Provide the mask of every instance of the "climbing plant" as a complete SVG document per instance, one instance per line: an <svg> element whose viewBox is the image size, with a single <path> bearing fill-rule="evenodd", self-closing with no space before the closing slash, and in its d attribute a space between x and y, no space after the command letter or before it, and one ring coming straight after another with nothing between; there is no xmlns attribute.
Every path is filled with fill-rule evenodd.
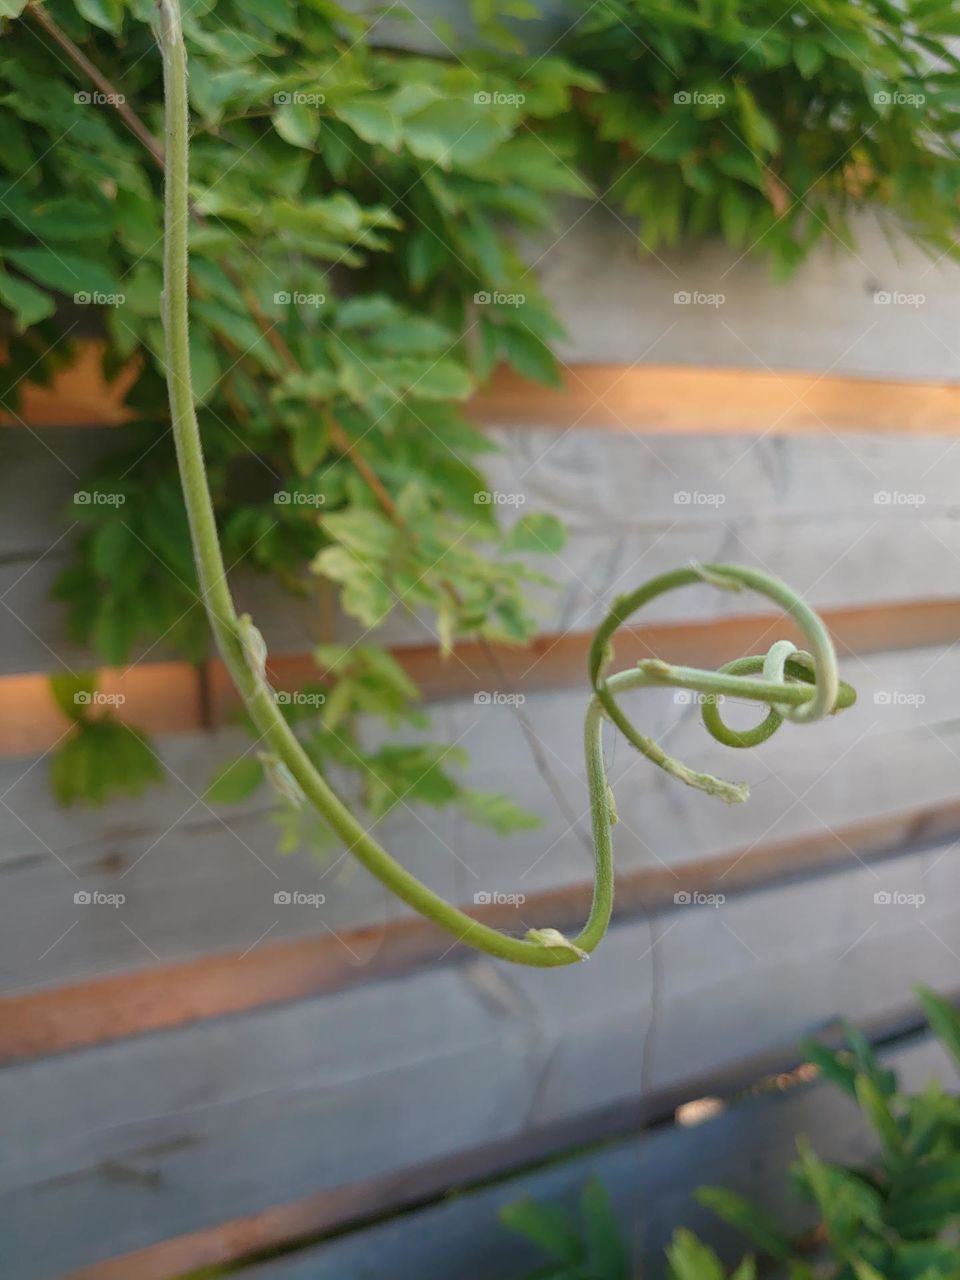
<svg viewBox="0 0 960 1280"><path fill-rule="evenodd" d="M960 117L960 60L953 46L960 31L960 17L950 0L806 0L800 5L724 0L579 0L580 17L561 46L568 57L602 77L607 92L579 95L580 112L559 122L557 135L573 145L608 202L634 220L643 252L719 234L734 251L767 257L779 278L789 276L816 243L854 247L857 233L849 215L866 204L885 217L888 228L903 227L936 256L955 252L960 169L956 140Z"/></svg>
<svg viewBox="0 0 960 1280"><path fill-rule="evenodd" d="M582 12L547 55L528 56L501 18L536 18L533 7L476 5L485 52L426 58L371 41L367 22L323 0L202 0L186 13L192 153L189 187L189 372L225 566L268 573L331 617L334 599L369 633L395 609L414 609L446 652L459 637L522 643L537 629L528 588L543 578L529 561L560 550L564 533L555 518L532 513L501 528L478 462L491 444L464 418L462 403L500 360L545 384L558 381L552 347L561 332L517 246L514 232L546 226L556 197L599 194L638 221L642 246L720 232L735 248L771 254L778 272L790 271L826 228L847 240L850 208L875 204L932 247L951 247L958 173L950 143L960 64L946 45L956 20L944 4L807 5L797 14L724 3L639 5L619 0ZM77 336L103 327L106 373L132 375L126 402L133 416L117 449L88 472L68 516L82 527L74 558L56 583L75 637L115 665L172 650L199 662L209 654L205 604L180 492L163 379L161 190L166 156L153 0L0 0L4 187L0 191L0 302L11 318L2 402L15 412L23 379L43 382L72 357ZM415 685L368 635L359 645L318 644L316 685L274 708L284 751L248 752L213 781L210 801L239 800L272 779L288 847L321 832L284 755L295 738L313 766L354 776L356 799L376 818L400 798L441 806L455 804L502 832L534 821L515 801L466 789L457 776L460 752L437 742L370 748L357 729L360 715L421 726ZM703 693L751 689L771 713L743 742L708 710L707 729L734 747L763 739L782 721L844 706L848 691L829 699L832 650L814 648L814 666L801 657L749 658L724 673L680 673ZM83 710L52 774L62 800L104 798L118 772L121 736L104 731L110 717ZM677 764L622 719L601 643L592 660L593 716L607 715L657 764L730 800L742 794ZM770 592L770 579L748 581L729 568L696 570L692 579ZM153 777L141 738L125 787ZM228 650L239 641L232 604L220 617ZM667 680L654 664L625 683ZM773 598L795 613L801 604L777 585ZM592 765L596 826L603 789Z"/></svg>

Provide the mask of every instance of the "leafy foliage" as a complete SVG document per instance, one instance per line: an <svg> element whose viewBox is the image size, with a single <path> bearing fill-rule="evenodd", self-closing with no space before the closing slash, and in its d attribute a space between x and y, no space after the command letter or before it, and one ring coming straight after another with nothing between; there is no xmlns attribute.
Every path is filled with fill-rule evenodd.
<svg viewBox="0 0 960 1280"><path fill-rule="evenodd" d="M878 1157L867 1167L850 1167L821 1161L802 1139L793 1173L798 1192L813 1206L820 1224L813 1238L820 1244L813 1257L808 1247L788 1237L769 1214L738 1194L718 1187L702 1188L697 1198L742 1233L771 1265L766 1273L797 1280L950 1280L960 1275L960 1096L948 1093L933 1079L915 1094L900 1092L895 1074L880 1065L867 1041L855 1028L847 1028L847 1047L836 1052L813 1040L803 1047L822 1075L854 1098L877 1139ZM585 1189L581 1208L582 1230L561 1207L524 1201L506 1207L501 1216L506 1225L523 1233L556 1261L529 1276L553 1280L623 1280L630 1275L627 1252L604 1190L594 1179ZM747 1254L733 1272L688 1230L678 1229L667 1252L668 1274L671 1280L755 1280L755 1259ZM960 1067L960 1014L952 1004L929 990L917 993L930 1026ZM590 1241L603 1240L600 1250Z"/></svg>
<svg viewBox="0 0 960 1280"><path fill-rule="evenodd" d="M960 62L951 45L960 28L956 7L943 0L910 0L899 6L884 0L813 0L800 6L735 0L612 0L596 7L580 0L584 14L563 47L568 56L599 74L610 91L581 98L586 130L579 145L590 172L616 205L638 220L639 238L648 251L719 233L735 251L768 254L776 275L787 277L820 239L852 245L849 210L866 203L886 212L938 254L954 249L960 164L953 142L960 119Z"/></svg>
<svg viewBox="0 0 960 1280"><path fill-rule="evenodd" d="M648 247L720 231L733 247L771 253L780 273L790 271L827 227L847 240L846 211L867 202L887 209L934 247L952 243L958 175L951 146L960 61L944 46L957 24L948 4L919 0L908 7L819 1L798 11L719 0L617 0L587 8L547 55L525 58L513 22L539 16L529 0L471 5L486 52L441 60L373 46L364 20L324 0L204 0L187 15L192 119L191 348L202 430L228 569L272 574L292 592L328 604L331 590L365 629L375 629L396 609L414 610L447 652L459 636L522 643L536 630L527 599L532 557L562 548L559 522L534 513L501 530L479 465L490 444L464 417L463 402L500 361L547 385L558 382L552 347L561 333L513 236L548 224L555 197L605 193L640 224ZM136 420L118 433L119 447L82 479L91 500L68 513L82 525L74 559L55 584L73 636L113 666L169 649L200 662L209 642L176 476L161 365L161 87L150 0L51 0L42 9L1 2L0 300L9 360L0 374L0 401L15 412L23 379L43 383L72 356L78 334L102 333L106 374L134 371L126 401ZM373 817L401 799L456 805L501 833L530 823L507 797L476 794L456 781L461 757L436 743L367 748L358 729L362 714L420 731L415 692L365 639L354 664L319 662L325 709L297 707L297 725L313 757L352 773ZM212 782L209 798L229 804L264 783L263 764L248 756ZM103 777L111 749L121 776L120 738L98 717ZM280 816L285 848L304 838L304 816L287 807ZM61 799L103 798L110 783L63 785ZM99 72L97 85L64 52L71 41Z"/></svg>
<svg viewBox="0 0 960 1280"><path fill-rule="evenodd" d="M228 566L272 573L301 596L335 583L343 608L368 629L397 609L416 610L447 651L461 635L523 643L536 629L524 592L535 573L516 555L557 551L563 539L556 520L530 517L512 534L500 530L475 461L491 445L466 421L460 404L500 359L545 382L557 380L550 344L561 332L504 227L533 229L547 220L551 195L586 190L558 150L537 139L536 121L570 108L572 89L594 81L555 55L541 60L521 81L480 59L472 66L377 50L365 40L365 23L332 5L292 0L219 0L191 8L187 23L194 122L191 259L192 348L202 428ZM3 394L15 410L20 380L44 381L65 360L93 302L106 333L105 370L137 369L126 402L136 417L115 453L83 482L92 498L69 513L83 525L75 559L56 583L74 637L117 665L171 646L192 661L206 657L208 641L171 446L160 355L161 175L156 155L124 126L115 99L157 137L161 89L149 0L51 0L45 12L94 64L115 93L107 96L70 68L32 12L7 27L0 58L6 91L0 101L7 178L0 190L0 299L12 320ZM401 800L463 805L470 816L502 832L530 825L530 817L506 798L471 792L452 775L463 756L435 743L364 748L356 728L360 713L420 726L415 687L380 651L365 645L332 661L329 647L321 656L325 704L292 708L311 754L357 774L374 818ZM208 796L227 803L259 785L263 772L252 757L215 779ZM62 800L100 797L82 770L74 787L57 786ZM74 738L56 766L60 777L79 748ZM116 725L97 727L105 752Z"/></svg>

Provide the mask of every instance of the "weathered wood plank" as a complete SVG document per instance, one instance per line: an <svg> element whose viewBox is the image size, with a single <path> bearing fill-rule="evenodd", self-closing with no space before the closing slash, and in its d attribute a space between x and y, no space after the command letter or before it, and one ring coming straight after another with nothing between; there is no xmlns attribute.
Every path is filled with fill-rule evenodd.
<svg viewBox="0 0 960 1280"><path fill-rule="evenodd" d="M239 1268L238 1280L365 1280L381 1274L388 1259L392 1272L428 1280L522 1280L544 1256L498 1223L499 1209L525 1197L563 1205L575 1216L578 1196L589 1177L599 1177L607 1188L639 1275L662 1276L664 1269L663 1251L677 1226L692 1229L732 1263L746 1251L746 1241L696 1204L692 1196L700 1185L720 1185L743 1193L775 1215L787 1230L798 1232L813 1224L813 1216L792 1190L786 1171L795 1156L796 1136L804 1134L823 1158L859 1164L876 1152L876 1142L853 1104L830 1084L818 1084L746 1099L697 1126L663 1128L456 1197L261 1264ZM954 1089L960 1081L955 1067L937 1042L924 1038L884 1055L885 1064L897 1070L906 1088L918 1088L932 1075ZM106 1268L89 1275L89 1280L121 1280L122 1274Z"/></svg>
<svg viewBox="0 0 960 1280"><path fill-rule="evenodd" d="M559 584L559 591L538 589L530 596L545 633L585 632L595 627L616 593L688 559L737 559L772 567L823 609L917 600L952 600L956 593L949 566L960 551L952 448L942 440L831 436L815 441L741 436L690 440L629 434L596 436L580 430L565 433L543 430L496 433L503 449L489 463L491 492L512 501L501 504L508 522L522 511L545 510L561 514L571 530L568 545L558 558L538 558ZM24 533L11 532L12 557L0 567L2 657L0 675L90 665L92 656L65 639L63 609L50 600L50 586L69 554L68 522L56 519L78 484L73 472L81 473L82 432L54 432L54 449L73 471L54 465L39 438L11 431L16 440L12 489L23 491L28 506L33 475L49 473L50 494L24 522ZM317 600L295 601L262 575L236 574L239 602L261 621L274 654L304 653L321 636ZM676 593L657 602L636 621L645 624L726 618L761 608L761 602L703 588ZM398 608L378 635L385 643L402 646L435 643L430 620L405 616ZM351 641L360 629L348 619L333 620L334 632ZM151 661L170 656L158 647L145 656Z"/></svg>
<svg viewBox="0 0 960 1280"><path fill-rule="evenodd" d="M197 799L219 763L250 744L238 733L168 739L161 745L170 780L138 801L119 801L105 809L59 811L50 798L43 760L0 763L0 869L5 891L0 902L0 985L8 992L32 990L224 952L244 952L266 935L274 943L363 929L367 949L388 923L408 913L350 859L277 858L267 796L215 813ZM844 840L855 850L878 846L872 822L888 824L896 836L955 804L960 696L957 650L940 648L844 660L844 672L862 692L859 707L810 729L788 726L757 751L732 753L705 738L693 706L676 704L669 692L636 696L637 720L683 759L754 785L748 805L729 808L682 787L620 744L609 748L621 821L614 835L620 877L658 871L660 895L691 865L726 856L735 872L713 869L710 876L734 875L745 852L757 853L743 872L767 876L804 863L804 837L828 860L846 856ZM444 895L469 905L478 891L539 896L583 885L591 878L590 858L540 777L509 707L470 700L443 703L434 710L435 732L442 741L458 742L471 754L470 782L480 788L506 791L544 817L542 828L503 841L455 816L401 807L377 828L388 848ZM583 694L575 690L529 695L524 711L582 829L587 807L581 752ZM75 891L124 892L123 910L103 912L74 904ZM274 906L273 894L282 888L326 895L324 907ZM584 907L578 895L562 907L574 925Z"/></svg>
<svg viewBox="0 0 960 1280"><path fill-rule="evenodd" d="M618 925L591 963L558 973L521 971L482 960L418 973L315 999L6 1068L0 1075L0 1102L9 1120L7 1153L0 1163L0 1222L19 1278L34 1280L261 1210L563 1122L605 1105L636 1103L642 1088L671 1090L843 1015L860 1019L907 1002L914 980L950 989L960 966L952 944L960 927L960 864L943 848L835 875L826 894L822 882L782 885L711 907L682 906L668 918ZM921 907L875 903L875 893L925 893ZM653 945L659 964L661 998L649 1030Z"/></svg>

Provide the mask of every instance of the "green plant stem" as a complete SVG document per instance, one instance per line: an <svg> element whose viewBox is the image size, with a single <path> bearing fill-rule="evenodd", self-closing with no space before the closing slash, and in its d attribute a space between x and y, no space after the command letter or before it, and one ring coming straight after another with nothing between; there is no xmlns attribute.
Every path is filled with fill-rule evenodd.
<svg viewBox="0 0 960 1280"><path fill-rule="evenodd" d="M611 718L643 753L682 780L727 798L744 799L746 791L693 772L669 757L656 743L637 734L618 708L614 694L638 687L673 685L706 693L756 698L782 708L794 719L814 718L835 707L838 689L835 654L822 623L786 585L766 575L734 566L694 567L661 577L619 602L598 632L590 654L595 692L585 715L585 752L595 859L593 899L587 922L575 939L568 940L554 930L533 930L522 940L489 927L444 900L401 866L364 828L318 772L281 713L263 672L262 640L249 621L238 618L225 571L194 406L188 336L188 127L187 65L178 0L159 0L158 36L163 58L165 98L165 222L163 314L167 384L178 463L203 602L220 652L262 741L300 790L363 865L399 898L462 942L496 957L541 968L570 964L592 952L607 930L613 906L611 801L602 749L603 718ZM604 678L611 639L624 614L672 587L705 580L724 587L750 586L780 603L797 618L812 644L816 683L794 684L650 663Z"/></svg>

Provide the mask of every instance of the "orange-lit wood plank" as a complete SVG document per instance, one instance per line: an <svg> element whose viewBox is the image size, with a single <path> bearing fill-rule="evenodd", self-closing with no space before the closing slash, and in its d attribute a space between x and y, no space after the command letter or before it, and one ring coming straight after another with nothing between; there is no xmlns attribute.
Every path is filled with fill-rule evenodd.
<svg viewBox="0 0 960 1280"><path fill-rule="evenodd" d="M547 389L501 367L488 389L472 399L468 408L474 419L489 425L573 427L665 433L818 433L830 430L956 435L960 430L960 384L857 377L809 372L679 366L582 364L565 368L561 389ZM76 361L57 375L49 388L26 386L19 420L34 426L118 425L131 417L121 401L134 376L133 366L108 385L101 369L102 342L80 343ZM16 423L18 418L0 414L0 423Z"/></svg>
<svg viewBox="0 0 960 1280"><path fill-rule="evenodd" d="M481 688L500 687L504 679L528 692L585 685L586 658L590 637L587 633L539 636L528 648L494 647L494 666L485 647L469 643L457 646L456 655L444 662L432 645L395 649L395 655L429 700L469 695ZM116 714L149 732L159 734L192 731L208 723L221 724L238 702L232 685L219 661L209 664L205 695L196 670L184 662L166 662L100 672L100 691L125 697ZM953 643L960 634L960 600L924 600L829 610L823 614L841 654L860 654ZM768 648L773 614L623 629L617 638L616 662L625 668L643 657L658 656L676 662L710 667L747 653ZM69 727L50 695L46 676L32 674L0 677L0 697L5 713L0 724L0 756L46 751ZM270 674L275 687L292 690L321 675L309 654L270 656ZM777 635L798 637L788 619L777 619Z"/></svg>
<svg viewBox="0 0 960 1280"><path fill-rule="evenodd" d="M577 365L565 370L561 389L546 389L501 369L489 388L471 401L470 412L478 421L490 425L598 429L652 433L754 434L759 433L798 434L853 431L955 435L960 433L960 385L914 381L875 379L808 372L666 366Z"/></svg>

